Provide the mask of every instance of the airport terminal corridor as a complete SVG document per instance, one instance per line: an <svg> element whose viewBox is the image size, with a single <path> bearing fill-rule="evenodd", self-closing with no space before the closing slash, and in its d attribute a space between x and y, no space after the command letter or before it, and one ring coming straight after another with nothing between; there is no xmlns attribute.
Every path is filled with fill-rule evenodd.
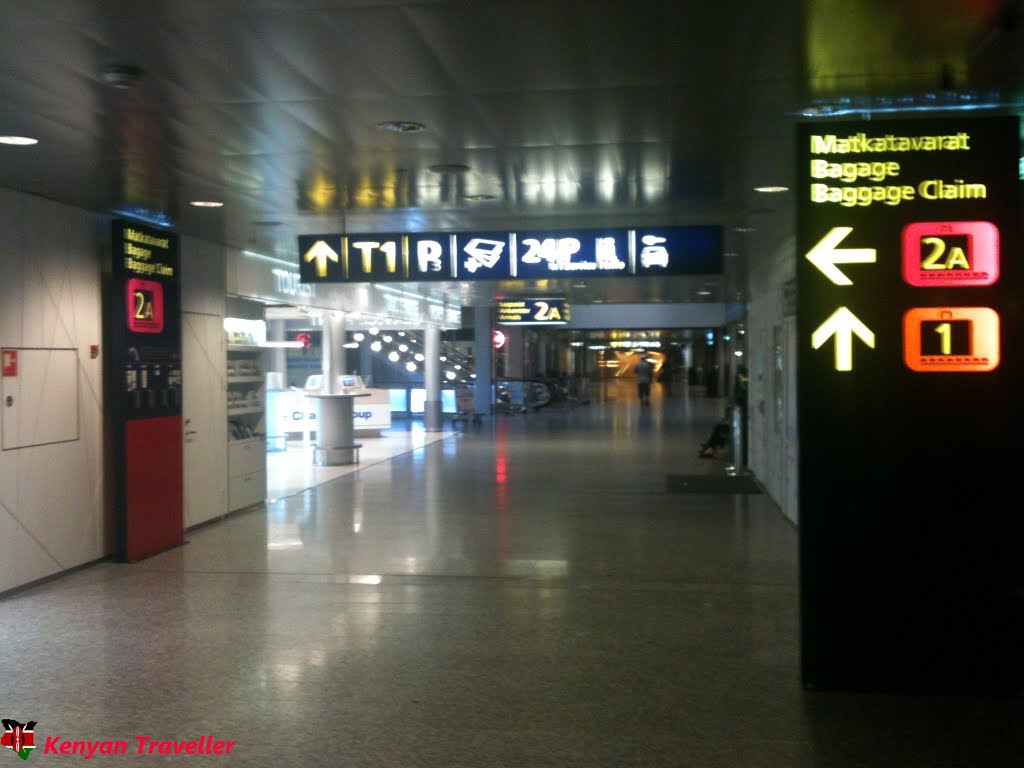
<svg viewBox="0 0 1024 768"><path fill-rule="evenodd" d="M699 459L699 450L726 403L683 387L671 398L657 392L649 409L639 406L632 381L595 385L590 404L482 419L429 444L189 532L186 545L135 564L101 562L0 600L0 624L6 647L23 649L31 663L8 665L0 679L5 713L38 722L35 764L56 764L43 751L70 742L127 742L127 754L95 757L102 764L181 764L182 754L136 755L139 736L176 743L208 736L231 751L203 758L205 765L371 767L665 766L799 768L814 766L985 767L1020 765L1022 702L827 694L804 691L799 680L797 530L756 487L729 484L726 459ZM693 474L717 479L707 493L669 491L666 477Z"/></svg>

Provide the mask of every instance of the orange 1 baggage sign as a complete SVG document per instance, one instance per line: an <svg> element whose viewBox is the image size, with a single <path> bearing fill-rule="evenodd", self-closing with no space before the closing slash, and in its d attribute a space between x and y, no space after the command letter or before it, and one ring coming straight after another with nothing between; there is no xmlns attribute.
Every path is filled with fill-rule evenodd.
<svg viewBox="0 0 1024 768"><path fill-rule="evenodd" d="M982 372L994 370L1000 363L1000 330L999 315L989 307L916 307L908 310L903 317L904 362L911 370L919 372Z"/></svg>

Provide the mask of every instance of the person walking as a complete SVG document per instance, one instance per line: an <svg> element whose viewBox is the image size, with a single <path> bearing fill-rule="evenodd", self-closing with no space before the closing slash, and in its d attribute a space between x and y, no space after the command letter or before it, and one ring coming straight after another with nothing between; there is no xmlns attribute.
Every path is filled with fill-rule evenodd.
<svg viewBox="0 0 1024 768"><path fill-rule="evenodd" d="M642 406L650 406L650 394L654 371L654 367L646 352L642 352L639 361L636 366L637 390L639 399Z"/></svg>

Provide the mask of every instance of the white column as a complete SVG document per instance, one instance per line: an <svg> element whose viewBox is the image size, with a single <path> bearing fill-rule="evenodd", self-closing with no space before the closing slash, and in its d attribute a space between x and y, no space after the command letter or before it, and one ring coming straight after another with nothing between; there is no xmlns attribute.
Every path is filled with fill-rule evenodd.
<svg viewBox="0 0 1024 768"><path fill-rule="evenodd" d="M336 310L331 310L326 312L323 319L322 342L322 371L323 375L322 392L326 394L333 394L338 392L338 377L345 373L345 350L343 346L346 338L344 313Z"/></svg>
<svg viewBox="0 0 1024 768"><path fill-rule="evenodd" d="M425 330L424 337L424 377L425 393L424 416L424 428L428 431L441 431L443 424L441 397L441 365L439 360L440 352L440 329L436 326L428 325Z"/></svg>
<svg viewBox="0 0 1024 768"><path fill-rule="evenodd" d="M476 413L483 414L491 414L493 404L492 381L492 308L489 305L474 307L474 340L473 344L474 366L476 375L474 392Z"/></svg>
<svg viewBox="0 0 1024 768"><path fill-rule="evenodd" d="M287 349L280 347L269 349L267 373L280 373L281 389L285 389L287 385ZM279 342L285 341L286 329L286 321L282 319L269 320L268 327L269 340Z"/></svg>

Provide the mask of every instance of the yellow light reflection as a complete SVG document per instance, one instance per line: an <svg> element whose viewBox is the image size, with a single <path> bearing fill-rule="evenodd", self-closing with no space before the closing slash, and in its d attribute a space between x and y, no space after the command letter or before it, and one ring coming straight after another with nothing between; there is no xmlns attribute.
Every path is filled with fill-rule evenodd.
<svg viewBox="0 0 1024 768"><path fill-rule="evenodd" d="M966 83L971 52L982 32L992 24L1000 3L971 0L932 0L914 3L904 1L883 3L861 0L806 0L806 54L811 92L816 95L861 92L884 88L889 91L926 87L939 88L939 73L945 72L951 88Z"/></svg>
<svg viewBox="0 0 1024 768"><path fill-rule="evenodd" d="M307 185L306 194L314 210L328 210L335 206L337 199L337 186L333 179L328 178L322 171L317 171Z"/></svg>
<svg viewBox="0 0 1024 768"><path fill-rule="evenodd" d="M371 574L369 575L350 575L348 578L348 583L353 584L378 585L382 583L382 575Z"/></svg>

